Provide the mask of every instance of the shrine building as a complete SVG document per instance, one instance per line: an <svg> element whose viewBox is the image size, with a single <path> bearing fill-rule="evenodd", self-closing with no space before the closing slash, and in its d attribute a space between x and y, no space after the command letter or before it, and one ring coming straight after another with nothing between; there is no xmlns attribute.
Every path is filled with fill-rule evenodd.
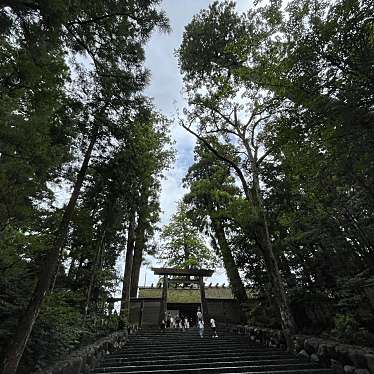
<svg viewBox="0 0 374 374"><path fill-rule="evenodd" d="M213 270L203 269L185 269L163 268L153 268L154 274L160 276L160 280L157 285L148 287L139 287L137 298L131 298L131 303L129 320L131 325L144 326L158 326L169 312L173 317L180 315L189 318L194 324L198 308L202 311L206 321L212 317L219 323L240 323L241 315L239 303L235 300L230 287L209 284L208 286L204 282L204 278L209 277L213 274Z"/></svg>

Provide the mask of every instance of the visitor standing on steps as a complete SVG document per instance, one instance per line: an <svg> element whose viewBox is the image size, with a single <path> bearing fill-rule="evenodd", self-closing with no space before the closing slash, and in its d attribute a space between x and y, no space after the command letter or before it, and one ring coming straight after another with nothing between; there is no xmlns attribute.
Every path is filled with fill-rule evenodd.
<svg viewBox="0 0 374 374"><path fill-rule="evenodd" d="M163 332L165 332L166 324L164 318L161 322L161 327L160 325L161 332L165 333Z"/></svg>
<svg viewBox="0 0 374 374"><path fill-rule="evenodd" d="M183 331L183 333L185 329L184 324L184 317L183 315L179 315L180 320L179 323L179 329Z"/></svg>
<svg viewBox="0 0 374 374"><path fill-rule="evenodd" d="M199 319L197 325L200 337L203 338L204 332L204 321L201 319Z"/></svg>
<svg viewBox="0 0 374 374"><path fill-rule="evenodd" d="M169 328L171 327L171 314L169 311L167 315L166 327Z"/></svg>
<svg viewBox="0 0 374 374"><path fill-rule="evenodd" d="M214 338L218 338L217 332L216 329L216 324L214 318L211 318L210 321L210 325L213 332L213 333L212 337Z"/></svg>
<svg viewBox="0 0 374 374"><path fill-rule="evenodd" d="M199 307L198 306L198 310L196 316L197 314L197 322L198 324L199 320L203 320L203 315Z"/></svg>

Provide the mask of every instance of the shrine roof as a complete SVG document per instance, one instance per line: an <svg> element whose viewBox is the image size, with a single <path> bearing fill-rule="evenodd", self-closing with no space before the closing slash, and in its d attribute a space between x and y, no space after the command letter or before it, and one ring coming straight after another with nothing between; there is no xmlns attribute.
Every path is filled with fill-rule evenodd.
<svg viewBox="0 0 374 374"><path fill-rule="evenodd" d="M196 276L211 277L214 272L214 270L206 269L187 269L167 268L152 268L154 274L159 275L175 275Z"/></svg>
<svg viewBox="0 0 374 374"><path fill-rule="evenodd" d="M169 288L167 297L168 303L201 303L200 290L195 288ZM235 300L230 287L214 287L216 286L210 287L205 286L206 299L212 299ZM138 299L149 298L160 299L162 294L162 287L139 287ZM251 289L245 289L249 297L253 297Z"/></svg>

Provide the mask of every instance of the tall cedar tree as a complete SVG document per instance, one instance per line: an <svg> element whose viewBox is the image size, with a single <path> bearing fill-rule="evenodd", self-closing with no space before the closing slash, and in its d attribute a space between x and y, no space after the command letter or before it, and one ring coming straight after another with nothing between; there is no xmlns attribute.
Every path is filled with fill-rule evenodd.
<svg viewBox="0 0 374 374"><path fill-rule="evenodd" d="M120 112L129 114L126 107L133 99L134 94L143 88L147 77L141 65L144 59L143 46L154 27L167 27L164 15L156 10L158 0L140 4L131 1L125 4L114 1L89 3L81 2L73 5L57 2L53 6L32 2L28 3L16 2L1 2L1 16L6 22L5 32L8 43L7 47L27 51L35 45L45 47L42 54L47 62L54 48L58 52L68 50L73 55L85 55L92 63L91 68L86 74L78 74L85 94L89 96L84 101L86 106L85 111L92 113L83 134L86 139L86 145L81 166L78 172L69 202L64 211L61 221L55 231L55 238L51 247L46 253L38 275L38 281L33 292L28 306L20 320L16 331L5 355L2 372L9 374L15 373L43 301L54 277L61 248L64 244L69 225L98 138L105 140L105 136L120 134L117 129ZM33 89L24 86L22 75L15 85L32 93ZM34 38L34 43L30 43L29 34ZM31 66L38 64L32 61ZM15 40L12 35L18 35Z"/></svg>
<svg viewBox="0 0 374 374"><path fill-rule="evenodd" d="M199 143L195 148L195 162L189 169L183 181L185 186L189 188L189 192L184 196L184 200L188 206L191 217L197 226L202 230L210 233L214 247L218 249L218 254L222 259L234 296L238 301L241 307L241 318L244 324L247 322L246 311L248 307L248 297L242 279L241 279L227 232L230 231L229 224L233 211L230 207L232 203L240 194L239 188L235 185L235 180L231 175L229 166L214 155L203 144ZM226 153L230 153L227 149Z"/></svg>

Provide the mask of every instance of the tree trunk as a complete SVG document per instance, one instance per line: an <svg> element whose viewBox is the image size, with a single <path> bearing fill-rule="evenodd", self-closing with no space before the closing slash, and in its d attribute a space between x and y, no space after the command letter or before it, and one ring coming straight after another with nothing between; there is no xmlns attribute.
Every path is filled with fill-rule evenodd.
<svg viewBox="0 0 374 374"><path fill-rule="evenodd" d="M76 258L73 256L71 256L71 261L70 263L68 272L67 277L70 283L71 282L72 282L74 278L74 274L76 270Z"/></svg>
<svg viewBox="0 0 374 374"><path fill-rule="evenodd" d="M145 223L141 217L139 217L137 227L135 233L135 238L134 253L132 269L131 280L131 286L130 297L136 297L139 283L139 279L141 266L143 258L143 253L145 245Z"/></svg>
<svg viewBox="0 0 374 374"><path fill-rule="evenodd" d="M137 293L139 284L140 271L143 258L143 247L141 247L135 243L134 250L133 264L132 268L131 283L130 297L137 297Z"/></svg>
<svg viewBox="0 0 374 374"><path fill-rule="evenodd" d="M182 127L202 141L204 145L220 159L233 167L241 182L244 193L251 209L257 209L258 221L255 230L255 234L257 242L261 250L269 277L271 281L275 295L275 299L281 316L283 330L287 341L288 349L292 349L292 340L291 336L296 332L296 325L292 316L281 276L280 275L277 261L274 255L268 228L265 210L263 206L262 201L257 164L249 145L247 138L242 134L241 140L247 151L250 163L253 180L253 188L249 188L246 178L239 166L235 162L219 153L208 141L186 126L182 124Z"/></svg>
<svg viewBox="0 0 374 374"><path fill-rule="evenodd" d="M84 313L84 319L83 324L85 324L86 318L88 314L90 303L92 291L94 286L97 273L101 268L101 262L100 260L102 256L103 247L104 247L105 236L106 232L104 227L104 230L101 236L100 241L98 244L98 248L96 254L93 266L91 273L90 281L87 293L86 302Z"/></svg>
<svg viewBox="0 0 374 374"><path fill-rule="evenodd" d="M262 204L259 186L259 182L257 178L254 178L255 193L253 195L254 199L253 204L257 208L258 218L258 223L255 229L256 240L260 248L272 286L274 297L280 313L283 331L286 339L288 351L292 349L293 345L292 335L296 333L297 328L290 307L288 298L284 287L283 280L280 273L277 260L274 254L270 237L265 211Z"/></svg>
<svg viewBox="0 0 374 374"><path fill-rule="evenodd" d="M57 267L60 251L65 242L69 224L87 171L93 148L97 138L96 132L92 137L85 154L84 159L78 174L77 179L68 204L65 209L62 219L57 230L55 239L51 248L46 254L45 259L38 275L38 281L30 299L28 306L18 324L14 335L5 354L1 374L15 374L32 330L34 324L37 318L44 299L51 285Z"/></svg>
<svg viewBox="0 0 374 374"><path fill-rule="evenodd" d="M290 309L288 298L285 291L282 278L279 271L278 264L273 252L271 243L266 223L256 228L256 239L261 250L273 289L274 297L280 312L283 331L287 341L287 345L290 350L292 347L292 335L294 335L296 331L296 325Z"/></svg>
<svg viewBox="0 0 374 374"><path fill-rule="evenodd" d="M241 321L244 323L248 322L248 316L245 309L248 309L249 300L243 283L238 271L238 269L234 259L230 248L225 235L224 227L221 221L217 219L212 219L212 224L218 244L223 260L224 265L231 287L233 293L240 305L241 313Z"/></svg>
<svg viewBox="0 0 374 374"><path fill-rule="evenodd" d="M74 277L72 280L72 290L75 291L79 288L80 280L82 276L82 272L83 266L85 260L85 256L82 254L80 254L79 257L78 264L75 270L73 275Z"/></svg>
<svg viewBox="0 0 374 374"><path fill-rule="evenodd" d="M278 255L281 271L284 275L285 280L288 288L290 288L295 287L297 282L296 277L292 272L287 259L285 255L281 251Z"/></svg>
<svg viewBox="0 0 374 374"><path fill-rule="evenodd" d="M273 289L275 299L280 313L283 332L285 336L288 350L292 350L293 346L293 341L292 336L296 333L297 327L291 311L288 298L284 286L283 280L280 273L277 260L274 254L270 237L265 209L263 205L261 191L257 162L254 158L252 153L247 143L245 143L250 161L251 169L253 180L253 185L251 190L251 195L247 197L252 204L252 208L257 209L258 222L255 229L256 240L260 248ZM246 189L248 192L248 187Z"/></svg>
<svg viewBox="0 0 374 374"><path fill-rule="evenodd" d="M131 215L128 229L128 233L126 253L124 274L123 281L122 296L120 312L120 316L128 319L129 315L130 307L130 300L131 278L133 261L133 257L135 236L135 211Z"/></svg>

